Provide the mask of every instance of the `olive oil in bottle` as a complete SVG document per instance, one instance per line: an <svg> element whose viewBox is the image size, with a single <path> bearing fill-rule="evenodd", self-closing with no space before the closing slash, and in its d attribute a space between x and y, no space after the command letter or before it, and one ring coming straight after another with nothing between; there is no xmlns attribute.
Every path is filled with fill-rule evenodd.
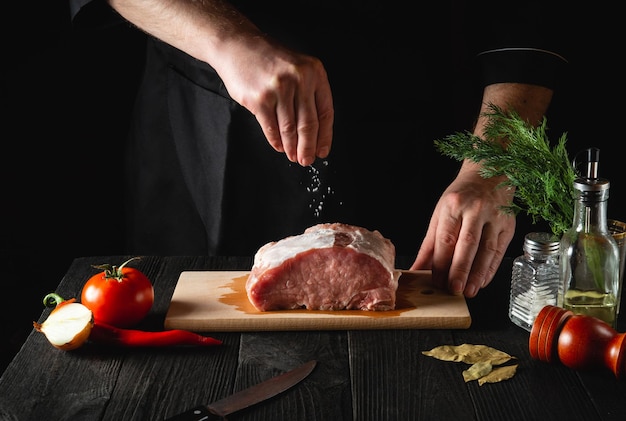
<svg viewBox="0 0 626 421"><path fill-rule="evenodd" d="M575 313L599 318L614 327L617 317L617 303L621 286L619 282L619 255L617 243L608 229L607 216L607 203L609 195L609 181L598 177L599 153L598 148L588 148L587 153L587 176L578 178L573 182L577 196L575 201L573 226L563 236L560 243L560 287L558 305Z"/></svg>

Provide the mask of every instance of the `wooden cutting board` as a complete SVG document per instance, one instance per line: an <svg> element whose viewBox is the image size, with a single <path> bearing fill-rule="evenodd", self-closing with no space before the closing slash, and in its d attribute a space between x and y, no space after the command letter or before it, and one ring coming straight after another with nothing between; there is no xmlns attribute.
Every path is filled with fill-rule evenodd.
<svg viewBox="0 0 626 421"><path fill-rule="evenodd" d="M464 297L451 295L430 285L431 271L402 271L399 281L396 302L396 309L391 311L372 311L350 310L331 311L287 310L263 312L256 310L248 300L245 289L245 285L249 272L243 271L186 271L181 273L164 322L165 329L184 329L199 332L224 331L263 331L393 329L415 328L422 329L454 328L465 329L471 325L471 317Z"/></svg>

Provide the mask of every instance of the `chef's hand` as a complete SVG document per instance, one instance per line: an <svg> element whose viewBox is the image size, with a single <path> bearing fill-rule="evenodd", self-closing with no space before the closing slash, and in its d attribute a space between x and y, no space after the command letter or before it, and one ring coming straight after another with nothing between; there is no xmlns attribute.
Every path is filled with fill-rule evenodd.
<svg viewBox="0 0 626 421"><path fill-rule="evenodd" d="M455 179L444 192L438 202L430 221L427 233L411 269L431 269L434 284L455 294L473 297L492 280L514 235L516 221L514 215L503 213L501 206L510 204L513 197L513 191L496 187L502 178L485 179L480 176L477 164L465 161Z"/></svg>
<svg viewBox="0 0 626 421"><path fill-rule="evenodd" d="M169 1L164 5L163 0L108 0L109 4L120 14L138 27L157 38L212 66L220 76L229 94L234 100L254 114L271 146L279 152L284 152L288 159L303 166L311 165L316 157L325 158L330 152L334 115L334 109L330 86L325 69L319 59L287 49L266 35L252 22L229 3L221 0L185 1Z"/></svg>
<svg viewBox="0 0 626 421"><path fill-rule="evenodd" d="M331 90L325 69L320 60L314 57L289 50L266 39L258 37L247 41L242 41L230 50L228 54L221 59L217 69L231 97L254 114L271 146L279 152L284 152L289 160L304 166L312 165L316 157L324 158L328 156L332 141L334 110Z"/></svg>

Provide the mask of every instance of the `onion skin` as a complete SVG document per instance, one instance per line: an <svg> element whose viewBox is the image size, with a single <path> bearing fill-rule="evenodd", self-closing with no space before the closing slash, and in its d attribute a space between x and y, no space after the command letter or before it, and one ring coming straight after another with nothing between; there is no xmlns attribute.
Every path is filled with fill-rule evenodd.
<svg viewBox="0 0 626 421"><path fill-rule="evenodd" d="M58 346L54 345L59 349L67 351L79 348L81 346L86 342L90 335L93 325L93 321L86 326L79 334L75 336L73 340L63 345Z"/></svg>
<svg viewBox="0 0 626 421"><path fill-rule="evenodd" d="M52 311L46 320L42 323L33 322L33 326L37 332L43 333L51 344L57 348L66 351L74 350L82 346L88 339L91 333L94 323L93 315L89 309L72 299L60 302Z"/></svg>

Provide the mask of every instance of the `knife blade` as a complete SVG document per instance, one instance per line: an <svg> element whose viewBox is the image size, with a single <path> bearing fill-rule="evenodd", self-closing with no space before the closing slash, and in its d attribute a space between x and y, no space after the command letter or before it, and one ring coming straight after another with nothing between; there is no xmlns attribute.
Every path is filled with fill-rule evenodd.
<svg viewBox="0 0 626 421"><path fill-rule="evenodd" d="M296 368L250 387L242 390L208 405L200 405L172 417L166 419L165 421L198 421L219 420L232 413L254 405L277 395L289 389L307 377L313 370L317 362L316 360L311 360Z"/></svg>

